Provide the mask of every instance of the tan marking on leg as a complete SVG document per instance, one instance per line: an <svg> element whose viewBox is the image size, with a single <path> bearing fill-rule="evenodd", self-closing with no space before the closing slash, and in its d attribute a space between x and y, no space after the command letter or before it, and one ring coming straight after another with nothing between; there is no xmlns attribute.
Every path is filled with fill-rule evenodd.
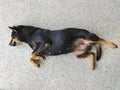
<svg viewBox="0 0 120 90"><path fill-rule="evenodd" d="M36 60L43 60L44 58L36 55L36 53L32 53L32 58Z"/></svg>
<svg viewBox="0 0 120 90"><path fill-rule="evenodd" d="M36 62L35 61L35 60L31 58L30 61L35 67L39 68L40 66L40 64Z"/></svg>
<svg viewBox="0 0 120 90"><path fill-rule="evenodd" d="M40 67L40 62L38 61L43 60L47 57L46 56L42 57L41 56L37 56L36 53L32 53L32 58L31 56L30 62L36 67ZM44 59L44 57L45 57L45 58Z"/></svg>
<svg viewBox="0 0 120 90"><path fill-rule="evenodd" d="M91 53L87 55L88 56L86 57L91 59L91 64L92 70L94 70L96 65L95 58L95 54L93 53Z"/></svg>
<svg viewBox="0 0 120 90"><path fill-rule="evenodd" d="M109 42L101 38L100 38L98 42L102 44L104 44L109 47L112 48L118 48L118 46L112 42Z"/></svg>
<svg viewBox="0 0 120 90"><path fill-rule="evenodd" d="M78 58L86 58L86 57L91 59L91 66L92 70L94 70L96 65L95 58L95 54L94 53L90 53L86 54L88 53L82 55L77 53L76 56Z"/></svg>

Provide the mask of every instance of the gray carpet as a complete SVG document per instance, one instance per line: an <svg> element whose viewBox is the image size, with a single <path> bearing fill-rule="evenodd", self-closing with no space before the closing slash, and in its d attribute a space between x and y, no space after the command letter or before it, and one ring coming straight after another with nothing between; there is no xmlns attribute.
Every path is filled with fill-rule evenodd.
<svg viewBox="0 0 120 90"><path fill-rule="evenodd" d="M82 28L88 29L90 31L107 40L115 43L120 47L120 0L0 0L0 53L1 51L0 58L0 90L120 90L120 49L112 49L107 47L103 45L103 54L101 60L97 64L96 70L92 71L90 67L90 59L77 59L72 53L64 55L49 57L43 62L42 67L38 69L33 66L29 61L31 54L32 50L30 48L26 43L16 47L12 47L8 45L10 39L11 30L7 28L9 26L22 24L25 25L31 25L38 26L42 28L51 29L60 29L69 27Z"/></svg>

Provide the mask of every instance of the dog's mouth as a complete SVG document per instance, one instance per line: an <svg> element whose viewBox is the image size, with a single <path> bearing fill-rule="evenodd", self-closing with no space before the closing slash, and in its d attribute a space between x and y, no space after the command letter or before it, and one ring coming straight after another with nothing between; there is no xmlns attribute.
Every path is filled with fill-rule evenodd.
<svg viewBox="0 0 120 90"><path fill-rule="evenodd" d="M21 41L15 38L12 38L9 44L11 46L18 46L16 45L23 43Z"/></svg>
<svg viewBox="0 0 120 90"><path fill-rule="evenodd" d="M16 46L16 42L14 42L11 40L9 44L11 46Z"/></svg>

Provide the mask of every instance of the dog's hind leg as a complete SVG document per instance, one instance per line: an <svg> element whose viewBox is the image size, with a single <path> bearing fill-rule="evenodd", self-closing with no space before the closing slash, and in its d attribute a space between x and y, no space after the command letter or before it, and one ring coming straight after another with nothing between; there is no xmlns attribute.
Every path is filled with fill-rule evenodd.
<svg viewBox="0 0 120 90"><path fill-rule="evenodd" d="M95 55L95 54L91 52L88 52L90 53L86 53L81 55L76 55L78 59L79 58L90 58L91 60L91 66L92 70L94 70L96 66L95 58L96 60Z"/></svg>
<svg viewBox="0 0 120 90"><path fill-rule="evenodd" d="M98 40L99 43L104 44L109 47L112 48L118 48L118 46L112 42L109 42L101 38Z"/></svg>
<svg viewBox="0 0 120 90"><path fill-rule="evenodd" d="M91 59L91 66L92 70L94 70L96 66L95 58L95 54L91 52L87 55L88 56L86 57Z"/></svg>

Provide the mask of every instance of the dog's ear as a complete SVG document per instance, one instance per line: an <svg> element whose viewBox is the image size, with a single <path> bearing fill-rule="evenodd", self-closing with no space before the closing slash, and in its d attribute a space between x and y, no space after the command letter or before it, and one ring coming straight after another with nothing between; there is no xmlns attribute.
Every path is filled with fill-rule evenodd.
<svg viewBox="0 0 120 90"><path fill-rule="evenodd" d="M15 27L16 26L10 27L12 26L8 26L11 30L17 33L18 32Z"/></svg>

